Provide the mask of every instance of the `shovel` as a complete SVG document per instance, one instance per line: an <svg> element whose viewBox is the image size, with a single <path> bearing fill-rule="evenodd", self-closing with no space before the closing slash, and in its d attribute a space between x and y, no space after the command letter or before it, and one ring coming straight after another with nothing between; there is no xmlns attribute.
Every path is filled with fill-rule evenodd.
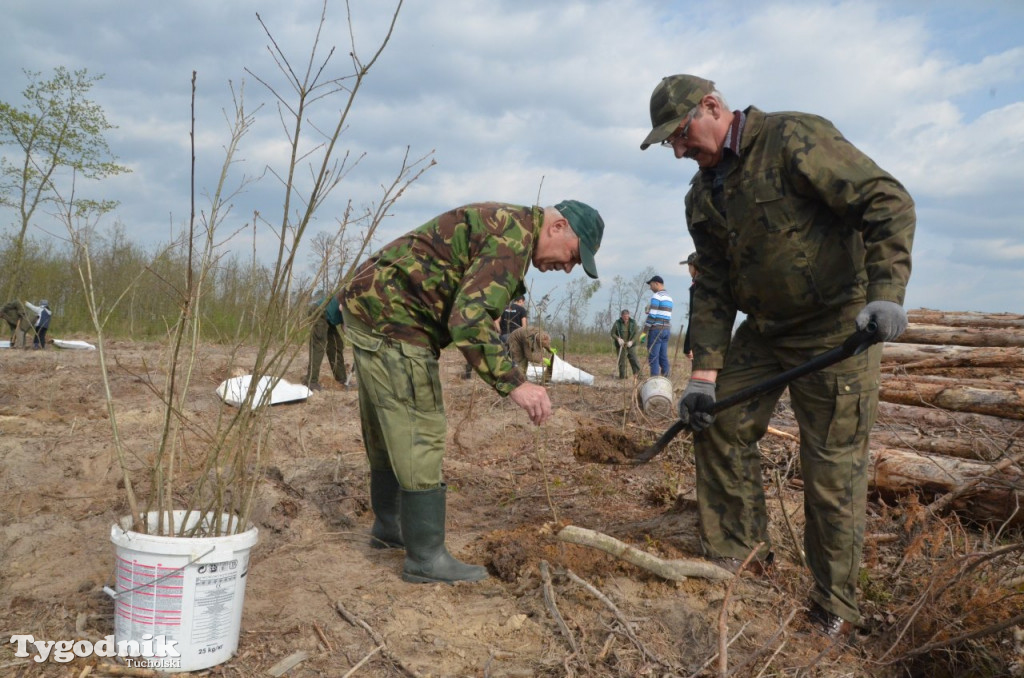
<svg viewBox="0 0 1024 678"><path fill-rule="evenodd" d="M817 356L806 362L759 383L741 390L724 399L717 401L705 411L714 414L784 386L798 378L832 365L854 355L859 354L880 340L875 322L871 320L865 329L855 331L841 345ZM643 464L655 457L682 431L689 427L680 420L672 425L656 442L631 460L633 464Z"/></svg>

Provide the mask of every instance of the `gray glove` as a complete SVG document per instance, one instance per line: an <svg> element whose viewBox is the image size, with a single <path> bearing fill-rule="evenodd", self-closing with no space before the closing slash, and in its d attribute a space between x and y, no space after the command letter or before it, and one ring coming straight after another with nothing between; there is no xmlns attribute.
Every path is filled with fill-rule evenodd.
<svg viewBox="0 0 1024 678"><path fill-rule="evenodd" d="M699 379L690 379L679 402L679 420L694 432L699 432L709 427L716 416L709 411L715 402L715 383Z"/></svg>
<svg viewBox="0 0 1024 678"><path fill-rule="evenodd" d="M890 341L900 336L907 329L908 321L905 309L899 304L889 301L874 301L867 304L857 315L855 321L856 327L861 330L865 329L872 319L877 325L876 334L880 341Z"/></svg>

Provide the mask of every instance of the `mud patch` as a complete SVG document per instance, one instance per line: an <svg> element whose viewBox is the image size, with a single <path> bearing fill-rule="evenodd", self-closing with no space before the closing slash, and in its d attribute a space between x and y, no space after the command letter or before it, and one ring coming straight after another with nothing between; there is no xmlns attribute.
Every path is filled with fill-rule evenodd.
<svg viewBox="0 0 1024 678"><path fill-rule="evenodd" d="M637 442L621 431L603 426L581 426L576 430L573 448L573 455L579 463L629 464L644 451L645 447Z"/></svg>

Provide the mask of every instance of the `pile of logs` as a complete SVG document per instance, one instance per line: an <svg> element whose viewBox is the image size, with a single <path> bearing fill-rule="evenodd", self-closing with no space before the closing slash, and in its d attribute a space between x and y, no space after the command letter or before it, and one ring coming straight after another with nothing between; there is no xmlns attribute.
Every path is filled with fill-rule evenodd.
<svg viewBox="0 0 1024 678"><path fill-rule="evenodd" d="M878 418L871 436L872 490L883 493L920 492L936 508L954 510L969 519L988 524L1024 525L1024 315L945 312L921 309L909 312L910 326L896 342L884 345Z"/></svg>

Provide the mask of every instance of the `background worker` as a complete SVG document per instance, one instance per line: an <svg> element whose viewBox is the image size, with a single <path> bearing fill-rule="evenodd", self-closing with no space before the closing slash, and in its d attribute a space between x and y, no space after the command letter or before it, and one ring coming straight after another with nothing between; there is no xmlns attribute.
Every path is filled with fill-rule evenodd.
<svg viewBox="0 0 1024 678"><path fill-rule="evenodd" d="M644 332L647 336L648 361L651 376L669 376L669 365L668 348L671 331L671 320L673 305L673 299L665 292L664 279L660 276L656 275L646 282L653 294L651 301L647 308L647 314L644 325Z"/></svg>
<svg viewBox="0 0 1024 678"><path fill-rule="evenodd" d="M507 344L509 336L518 329L528 327L529 325L528 315L525 305L525 296L518 296L503 312L499 320L499 332L502 342Z"/></svg>
<svg viewBox="0 0 1024 678"><path fill-rule="evenodd" d="M25 305L19 300L15 300L4 305L0 310L0 315L7 323L11 332L10 343L12 348L28 348L27 339L29 332L34 332L34 325L37 318L37 314L27 309Z"/></svg>
<svg viewBox="0 0 1024 678"><path fill-rule="evenodd" d="M50 324L52 314L49 308L48 300L40 300L40 305L36 306L30 303L26 302L26 307L38 315L33 326L34 333L33 344L33 349L46 349L46 337Z"/></svg>
<svg viewBox="0 0 1024 678"><path fill-rule="evenodd" d="M505 308L500 317L496 322L502 344L508 349L509 337L516 330L529 325L527 312L525 306L525 296L519 296ZM473 373L473 367L467 363L463 377L467 379L471 377Z"/></svg>
<svg viewBox="0 0 1024 678"><path fill-rule="evenodd" d="M551 346L550 335L537 327L519 327L509 335L506 343L509 359L526 375L530 363L543 366L543 381L550 381L553 368L553 357L555 353Z"/></svg>
<svg viewBox="0 0 1024 678"><path fill-rule="evenodd" d="M665 77L655 88L650 101L652 129L640 149L659 142L677 157L694 159L700 167L685 198L685 217L700 263L692 310L693 373L680 401L680 418L694 430L698 506L704 541L710 553L737 564L762 543L770 544L757 440L763 436L783 388L713 416L705 410L716 399L772 377L840 344L849 335L875 321L881 341L896 339L908 325L902 304L911 268L911 251L916 222L914 203L902 185L843 137L827 119L803 113L766 113L754 107L732 111L712 82L689 74ZM795 381L787 386L800 431L800 466L804 484L805 552L814 581L809 619L830 636L847 636L862 620L855 598L866 522L868 438L877 411L881 345ZM771 564L767 545L756 555L755 572ZM733 333L733 322L739 310L747 317Z"/></svg>
<svg viewBox="0 0 1024 678"><path fill-rule="evenodd" d="M627 357L634 377L641 370L636 356L634 344L638 338L639 328L635 320L631 318L628 310L624 309L620 313L620 317L613 324L610 333L615 343L615 348L618 358L618 379L626 379L626 365Z"/></svg>
<svg viewBox="0 0 1024 678"><path fill-rule="evenodd" d="M688 271L691 278L691 283L688 290L689 296L689 303L687 309L687 317L683 348L684 353L692 362L693 356L691 341L692 315L697 278L699 271L697 264L697 255L695 251L679 264L685 263L688 267Z"/></svg>
<svg viewBox="0 0 1024 678"><path fill-rule="evenodd" d="M309 361L304 384L312 390L317 391L322 389L319 380L321 365L326 354L334 379L344 387L347 381L347 371L343 353L344 343L339 327L344 323L342 317L337 296L320 293L311 307L311 313L314 319L310 330L309 347Z"/></svg>
<svg viewBox="0 0 1024 678"><path fill-rule="evenodd" d="M535 425L541 425L551 415L551 403L544 386L527 382L524 373L507 358L494 322L513 298L523 293L525 276L530 265L542 272L558 270L568 273L579 263L590 277L597 278L595 259L605 224L593 207L570 199L551 207L482 203L455 208L391 242L362 264L340 294L346 334L351 343L360 377L358 386L362 432L370 469L371 505L375 515L372 545L407 549L402 578L412 582L478 581L487 577L486 568L457 561L445 547L446 488L441 475L446 439L446 419L438 367L439 351L453 343L487 384L525 410Z"/></svg>

